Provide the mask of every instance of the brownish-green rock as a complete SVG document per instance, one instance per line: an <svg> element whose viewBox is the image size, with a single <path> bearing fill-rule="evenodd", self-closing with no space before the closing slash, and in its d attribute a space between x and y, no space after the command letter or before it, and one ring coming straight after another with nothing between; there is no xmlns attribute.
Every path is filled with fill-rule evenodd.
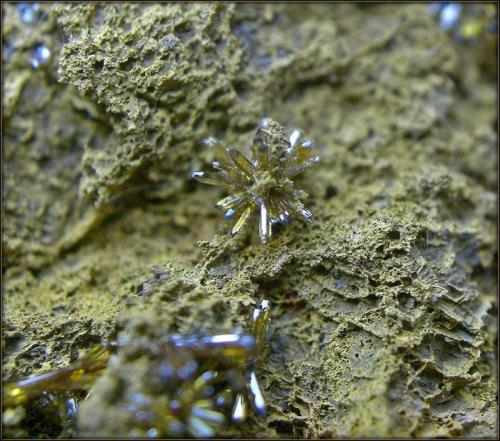
<svg viewBox="0 0 500 441"><path fill-rule="evenodd" d="M164 3L154 4L41 4L37 21L25 24L15 4L4 4L4 77L3 376L7 381L61 367L101 340L113 341L118 333L140 335L152 328L183 333L248 327L251 309L263 299L271 300L272 314L268 353L256 369L269 410L265 421L251 417L245 425L228 427L221 435L267 437L495 437L496 405L497 168L496 83L482 74L470 53L479 47L456 44L421 5ZM289 129L300 128L317 146L322 162L304 174L301 185L310 196L302 202L314 213L311 227L297 222L278 228L269 244L259 244L255 219L233 240L214 205L225 193L193 183L190 172L208 168L214 154L198 141L211 134L248 154L257 123L266 115ZM126 402L112 381L119 375L123 390L142 391L132 365L119 351L86 400L81 402L77 430L80 437L137 435L137 427L121 416ZM4 436L47 437L43 424L36 424L20 410L4 426ZM51 50L49 60L36 68L29 63L40 43ZM149 269L157 266L166 277L154 278ZM73 434L61 423L59 437Z"/></svg>

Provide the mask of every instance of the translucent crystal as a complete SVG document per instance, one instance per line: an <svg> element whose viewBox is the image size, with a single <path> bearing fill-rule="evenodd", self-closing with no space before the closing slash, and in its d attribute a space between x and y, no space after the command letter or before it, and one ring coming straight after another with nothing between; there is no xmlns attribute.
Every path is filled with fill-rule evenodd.
<svg viewBox="0 0 500 441"><path fill-rule="evenodd" d="M458 3L451 3L447 4L442 8L440 16L440 24L442 28L446 30L450 30L454 26L458 20L460 16L461 10L461 5Z"/></svg>
<svg viewBox="0 0 500 441"><path fill-rule="evenodd" d="M216 206L222 208L230 207L232 205L242 199L240 195L236 196L233 196L231 195L217 202Z"/></svg>
<svg viewBox="0 0 500 441"><path fill-rule="evenodd" d="M298 130L294 130L291 134L289 140L290 138L290 148L293 150L297 142L301 135L301 132Z"/></svg>
<svg viewBox="0 0 500 441"><path fill-rule="evenodd" d="M193 416L188 419L188 428L190 433L194 436L198 438L209 438L215 436L215 430L207 424L201 419Z"/></svg>
<svg viewBox="0 0 500 441"><path fill-rule="evenodd" d="M260 389L255 373L256 372L251 372L250 377L250 391L253 396L253 405L256 412L259 416L264 417L265 415L266 408L263 396Z"/></svg>
<svg viewBox="0 0 500 441"><path fill-rule="evenodd" d="M259 238L264 244L272 238L273 224L288 224L292 216L307 222L312 221L312 213L304 207L299 198L307 195L296 189L291 179L319 162L319 156L313 154L313 142L309 140L302 140L302 131L295 129L288 135L282 126L269 118L262 118L251 144L252 159L248 158L235 148L226 147L223 142L213 137L204 138L203 142L218 158L211 164L216 172L195 172L192 177L203 183L225 187L231 194L217 202L216 206L225 210L224 219L235 219L235 223L230 232L231 237L237 234L255 211L259 210Z"/></svg>
<svg viewBox="0 0 500 441"><path fill-rule="evenodd" d="M240 168L249 178L253 179L255 170L253 164L242 154L238 150L232 149L228 149L229 155L234 162L236 166Z"/></svg>
<svg viewBox="0 0 500 441"><path fill-rule="evenodd" d="M121 409L127 413L131 427L150 438L177 438L184 437L211 438L230 422L239 423L244 422L251 411L261 418L266 414L265 401L255 373L256 368L264 349L264 340L270 316L270 301L263 300L253 313L249 333L232 330L217 334L161 334L149 337L134 338L129 336L123 336L111 345L99 345L70 366L4 385L3 404L9 412L16 407L23 406L39 395L60 391L89 390L106 368L111 357L111 347L124 351L115 355L114 364L125 361L133 363L139 353L142 361L137 378L142 383L143 367L147 367L148 380L137 390L119 397ZM66 410L66 416L73 418L78 410L77 400L64 398L64 402L56 403Z"/></svg>
<svg viewBox="0 0 500 441"><path fill-rule="evenodd" d="M149 429L147 433L148 437L152 438L156 438L158 435L158 431L156 429L152 428L153 429Z"/></svg>
<svg viewBox="0 0 500 441"><path fill-rule="evenodd" d="M261 127L268 127L270 120L269 118L265 117L260 120L259 125Z"/></svg>
<svg viewBox="0 0 500 441"><path fill-rule="evenodd" d="M199 407L193 407L192 412L193 416L216 424L223 424L225 421L224 415L218 412L212 410Z"/></svg>
<svg viewBox="0 0 500 441"><path fill-rule="evenodd" d="M245 223L251 213L251 207L248 207L243 213L238 220L231 231L230 235L232 237L237 234Z"/></svg>
<svg viewBox="0 0 500 441"><path fill-rule="evenodd" d="M31 66L35 69L39 68L41 65L45 64L49 60L51 53L50 49L44 45L42 44L37 44L35 47L33 55L30 61Z"/></svg>
<svg viewBox="0 0 500 441"><path fill-rule="evenodd" d="M233 422L238 423L243 422L246 418L247 413L246 410L246 401L243 395L239 394L238 393L233 410L232 417Z"/></svg>
<svg viewBox="0 0 500 441"><path fill-rule="evenodd" d="M270 218L266 207L264 203L260 203L260 215L259 232L259 236L262 242L265 243L271 237L272 233L271 219Z"/></svg>
<svg viewBox="0 0 500 441"><path fill-rule="evenodd" d="M25 24L30 24L34 23L38 15L38 11L40 7L40 3L34 3L23 2L15 4L19 12L19 16L21 21Z"/></svg>

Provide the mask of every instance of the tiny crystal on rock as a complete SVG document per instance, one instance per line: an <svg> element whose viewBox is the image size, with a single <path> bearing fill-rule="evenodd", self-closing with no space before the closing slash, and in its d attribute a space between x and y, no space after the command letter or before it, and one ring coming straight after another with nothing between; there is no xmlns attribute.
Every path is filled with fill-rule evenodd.
<svg viewBox="0 0 500 441"><path fill-rule="evenodd" d="M32 67L35 69L39 68L40 66L44 64L49 60L51 53L50 49L44 45L42 44L37 44L34 49L34 53L30 61Z"/></svg>
<svg viewBox="0 0 500 441"><path fill-rule="evenodd" d="M236 149L225 146L223 142L213 137L205 138L204 145L215 150L218 159L212 163L214 171L210 172L195 171L192 176L201 183L225 187L231 194L219 201L216 206L225 210L224 219L236 219L230 234L231 238L238 233L254 211L259 210L259 237L264 244L271 238L273 224L287 224L292 216L311 223L312 213L304 207L298 198L304 193L298 191L291 179L318 162L320 157L313 155L313 143L308 140L302 140L302 133L298 130L293 130L288 136L282 126L269 118L262 118L252 143L252 160L249 159Z"/></svg>

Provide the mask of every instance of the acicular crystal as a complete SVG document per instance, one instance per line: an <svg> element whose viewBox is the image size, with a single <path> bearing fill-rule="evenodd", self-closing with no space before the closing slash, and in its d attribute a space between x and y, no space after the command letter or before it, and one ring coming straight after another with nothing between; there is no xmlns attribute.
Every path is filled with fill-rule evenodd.
<svg viewBox="0 0 500 441"><path fill-rule="evenodd" d="M306 194L297 190L290 179L319 162L319 156L312 156L313 144L310 140L302 140L302 131L295 129L287 136L283 127L269 118L263 118L260 122L253 140L251 161L235 148L226 148L223 142L213 137L204 138L203 143L208 147L214 149L218 159L211 164L216 171L210 173L198 171L192 174L193 178L203 183L225 187L231 194L220 201L215 206L225 209L224 219L236 218L235 223L230 232L230 237L236 236L253 212L259 210L259 238L264 244L271 239L273 231L272 225L289 223L292 215L304 221L311 222L312 214L298 199Z"/></svg>

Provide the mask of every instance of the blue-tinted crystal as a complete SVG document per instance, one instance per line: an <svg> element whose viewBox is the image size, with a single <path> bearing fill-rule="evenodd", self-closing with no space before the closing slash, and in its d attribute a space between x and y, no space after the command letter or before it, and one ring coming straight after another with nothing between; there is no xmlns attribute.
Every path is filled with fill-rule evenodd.
<svg viewBox="0 0 500 441"><path fill-rule="evenodd" d="M152 428L150 429L149 429L147 433L149 438L156 438L158 435L158 431L156 429Z"/></svg>
<svg viewBox="0 0 500 441"><path fill-rule="evenodd" d="M440 24L443 29L448 30L452 29L457 22L460 16L461 10L461 5L457 3L450 3L443 7L440 16Z"/></svg>
<svg viewBox="0 0 500 441"><path fill-rule="evenodd" d="M71 399L68 399L66 403L66 412L68 416L72 417L76 415L77 411L77 406L75 401L72 397Z"/></svg>
<svg viewBox="0 0 500 441"><path fill-rule="evenodd" d="M255 344L255 339L253 336L245 335L246 336L242 336L240 340L240 345L243 347L250 348L254 346Z"/></svg>
<svg viewBox="0 0 500 441"><path fill-rule="evenodd" d="M35 47L33 55L30 61L31 66L36 69L37 68L44 64L49 60L51 53L50 49L44 45L42 44L37 44Z"/></svg>
<svg viewBox="0 0 500 441"><path fill-rule="evenodd" d="M181 403L177 400L172 400L169 405L169 407L170 409L175 411L180 409L182 407Z"/></svg>
<svg viewBox="0 0 500 441"><path fill-rule="evenodd" d="M34 23L37 17L37 12L40 7L40 3L31 3L23 2L15 4L17 9L18 9L20 18L21 21L26 24L30 24Z"/></svg>
<svg viewBox="0 0 500 441"><path fill-rule="evenodd" d="M198 365L197 364L194 360L188 361L185 365L178 369L177 373L178 373L179 378L184 379L186 379L190 377L194 374L197 369Z"/></svg>
<svg viewBox="0 0 500 441"><path fill-rule="evenodd" d="M175 373L174 369L170 363L168 362L164 362L162 363L161 363L158 370L159 376L163 381L168 381L172 379Z"/></svg>

